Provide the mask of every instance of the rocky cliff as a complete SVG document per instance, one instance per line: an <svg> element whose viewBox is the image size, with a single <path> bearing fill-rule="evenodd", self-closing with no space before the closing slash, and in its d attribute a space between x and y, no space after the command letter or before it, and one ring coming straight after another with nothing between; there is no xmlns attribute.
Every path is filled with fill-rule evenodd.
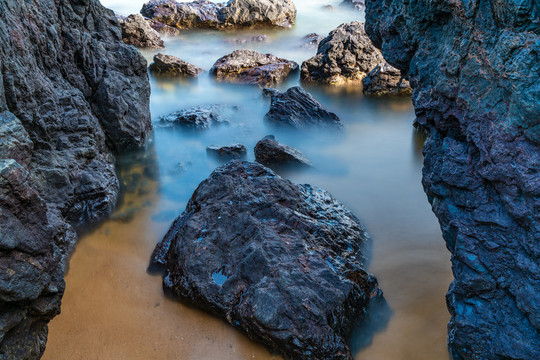
<svg viewBox="0 0 540 360"><path fill-rule="evenodd" d="M149 99L150 91L144 58L135 49L122 43L119 25L113 13L101 6L98 0L65 0L19 1L0 0L0 157L0 299L0 359L19 359L38 358L44 350L48 321L58 313L64 286L63 276L68 256L76 238L74 229L97 221L110 214L117 201L119 185L115 174L113 152L143 146L150 128Z"/></svg>
<svg viewBox="0 0 540 360"><path fill-rule="evenodd" d="M452 252L452 267L455 278L447 295L447 303L452 316L449 325L449 349L454 359L536 359L540 357L540 163L540 3L536 1L469 0L415 1L389 0L368 0L366 6L367 32L391 64L408 73L414 92L413 99L416 110L417 124L427 130L429 136L424 148L425 157L423 183L430 202L439 220L448 249Z"/></svg>

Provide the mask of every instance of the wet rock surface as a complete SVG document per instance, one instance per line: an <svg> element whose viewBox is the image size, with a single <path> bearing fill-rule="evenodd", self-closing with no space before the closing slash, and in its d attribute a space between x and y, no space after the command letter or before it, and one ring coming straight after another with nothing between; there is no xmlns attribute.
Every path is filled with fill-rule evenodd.
<svg viewBox="0 0 540 360"><path fill-rule="evenodd" d="M413 99L417 116L416 123L427 130L428 136L424 149L423 184L434 211L440 222L444 238L452 255L452 267L455 278L447 295L447 304L452 316L449 325L449 347L452 357L459 360L488 359L499 360L540 358L540 280L539 276L540 238L540 103L538 94L540 67L539 2L523 1L475 0L430 2L367 1L367 30L376 45L381 48L388 62L407 73L414 89Z"/></svg>
<svg viewBox="0 0 540 360"><path fill-rule="evenodd" d="M340 85L348 83L361 81L377 64L384 61L381 52L374 46L364 30L364 24L359 22L352 22L343 24L333 31L319 43L317 53L314 57L302 63L301 70L301 80L307 82L315 82L336 85Z"/></svg>
<svg viewBox="0 0 540 360"><path fill-rule="evenodd" d="M244 158L247 154L247 149L244 145L240 144L233 144L226 146L220 146L212 145L207 147L207 153L213 156L223 160L238 159Z"/></svg>
<svg viewBox="0 0 540 360"><path fill-rule="evenodd" d="M133 14L126 17L119 15L117 16L122 30L122 39L125 44L132 45L140 48L159 49L164 48L164 43L155 29L150 26L149 22L146 21L144 17L139 14Z"/></svg>
<svg viewBox="0 0 540 360"><path fill-rule="evenodd" d="M299 359L352 359L346 340L355 322L360 319L371 298L380 298L381 294L374 277L363 270L364 258L363 247L370 240L355 216L323 190L306 185L296 185L280 177L260 164L235 161L218 168L197 188L182 215L176 219L165 237L155 250L152 259L152 266L164 269L164 290L169 294L221 317L250 336L290 358Z"/></svg>
<svg viewBox="0 0 540 360"><path fill-rule="evenodd" d="M162 127L177 126L187 128L202 130L210 128L211 126L223 124L228 124L231 116L239 110L237 106L216 104L214 105L205 105L192 107L180 110L174 113L159 118L157 125Z"/></svg>
<svg viewBox="0 0 540 360"><path fill-rule="evenodd" d="M376 97L385 96L411 96L413 91L407 79L402 75L401 71L396 68L385 62L377 65L362 81L363 85L363 95Z"/></svg>
<svg viewBox="0 0 540 360"><path fill-rule="evenodd" d="M310 33L302 38L304 47L318 47L319 43L323 40L323 37L322 37L316 33Z"/></svg>
<svg viewBox="0 0 540 360"><path fill-rule="evenodd" d="M270 108L268 112L265 116L265 120L274 125L302 129L310 128L319 126L334 128L342 128L342 123L337 115L327 110L314 98L308 93L300 87L293 87L284 92L280 92L274 89L263 89L263 95L271 98Z"/></svg>
<svg viewBox="0 0 540 360"><path fill-rule="evenodd" d="M276 140L274 136L270 135L256 143L254 150L256 161L271 168L277 168L290 165L301 166L311 166L311 162L299 151L287 145L281 143Z"/></svg>
<svg viewBox="0 0 540 360"><path fill-rule="evenodd" d="M158 75L162 75L174 77L196 77L205 71L203 69L191 64L184 61L176 57L159 53L153 57L153 63L149 66L149 70L153 73Z"/></svg>
<svg viewBox="0 0 540 360"><path fill-rule="evenodd" d="M73 228L79 228L109 216L116 203L119 185L114 170L113 152L136 148L144 144L151 126L149 108L149 86L145 60L136 49L122 43L120 26L113 12L105 9L96 1L77 2L44 0L38 2L0 1L0 92L0 259L2 271L0 277L0 359L38 359L43 352L47 336L47 322L59 312L64 287L63 276L68 257L76 238Z"/></svg>
<svg viewBox="0 0 540 360"><path fill-rule="evenodd" d="M263 54L253 50L237 50L217 60L210 70L210 74L218 80L235 83L259 85L260 86L272 86L280 83L292 72L298 70L298 64L292 61L277 57L271 54Z"/></svg>
<svg viewBox="0 0 540 360"><path fill-rule="evenodd" d="M296 16L296 9L292 0L231 0L226 3L217 3L201 0L190 2L178 2L171 0L153 0L143 5L141 12L144 16L154 19L164 24L182 29L223 29L246 28L274 27L281 28L290 28L294 25Z"/></svg>

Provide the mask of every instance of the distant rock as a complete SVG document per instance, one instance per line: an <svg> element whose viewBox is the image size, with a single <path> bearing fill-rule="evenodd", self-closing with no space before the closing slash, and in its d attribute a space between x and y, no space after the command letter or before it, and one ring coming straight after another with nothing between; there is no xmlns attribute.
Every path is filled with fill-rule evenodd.
<svg viewBox="0 0 540 360"><path fill-rule="evenodd" d="M166 116L160 117L156 125L163 127L177 126L195 129L207 129L214 125L228 124L230 116L238 111L238 107L230 105L204 105L200 106L196 106L180 110Z"/></svg>
<svg viewBox="0 0 540 360"><path fill-rule="evenodd" d="M153 29L157 31L160 34L166 36L176 36L180 34L180 30L178 28L164 24L158 21L153 19L145 18L145 19Z"/></svg>
<svg viewBox="0 0 540 360"><path fill-rule="evenodd" d="M227 43L241 45L239 44L258 43L267 42L270 36L262 34L264 35L255 35L242 37L227 41Z"/></svg>
<svg viewBox="0 0 540 360"><path fill-rule="evenodd" d="M379 50L375 48L364 30L364 24L359 22L352 22L340 25L337 29L333 30L327 37L320 42L316 55L302 64L301 71L301 80L307 82L317 82L334 85L342 85L348 83L361 81L377 64L383 62L384 58Z"/></svg>
<svg viewBox="0 0 540 360"><path fill-rule="evenodd" d="M234 144L227 146L216 146L212 145L207 147L207 153L215 157L226 160L235 159L241 159L247 155L247 149L244 145L240 144Z"/></svg>
<svg viewBox="0 0 540 360"><path fill-rule="evenodd" d="M370 301L382 298L376 279L364 270L365 258L364 248L370 241L369 236L356 217L326 191L307 185L297 185L280 177L262 165L255 163L234 161L218 168L197 188L182 215L176 219L165 237L157 246L152 257L152 269L163 269L163 288L166 293L221 317L235 327L290 359L309 360L317 359L340 360L352 360L352 354L346 342L351 330L363 316Z"/></svg>
<svg viewBox="0 0 540 360"><path fill-rule="evenodd" d="M194 65L188 63L176 57L159 53L153 57L154 62L149 66L149 70L154 73L159 75L163 75L181 77L196 77L200 74L204 72L204 70Z"/></svg>
<svg viewBox="0 0 540 360"><path fill-rule="evenodd" d="M363 84L363 91L364 95L377 97L382 96L411 96L413 92L408 80L402 75L401 71L391 66L390 64L384 62L379 64L362 80Z"/></svg>
<svg viewBox="0 0 540 360"><path fill-rule="evenodd" d="M339 5L344 6L354 7L357 10L361 10L365 9L365 0L343 0L341 4Z"/></svg>
<svg viewBox="0 0 540 360"><path fill-rule="evenodd" d="M275 85L282 82L291 72L298 70L298 64L292 61L274 56L270 54L262 54L253 50L237 50L232 53L222 57L216 61L210 70L210 74L220 81L245 84L253 84L265 87Z"/></svg>
<svg viewBox="0 0 540 360"><path fill-rule="evenodd" d="M264 165L272 168L282 166L292 165L311 166L311 162L299 151L291 147L278 142L274 136L270 135L259 141L256 145L254 150L256 161Z"/></svg>
<svg viewBox="0 0 540 360"><path fill-rule="evenodd" d="M126 17L117 14L117 17L120 23L122 32L122 39L126 44L135 46L141 48L159 49L164 48L164 42L160 37L158 32L151 27L144 17L139 14L133 14Z"/></svg>
<svg viewBox="0 0 540 360"><path fill-rule="evenodd" d="M151 18L167 25L183 29L221 29L275 27L282 28L290 28L294 25L296 16L296 9L292 0L231 0L226 3L214 3L209 1L199 0L191 2L178 2L171 0L153 0L143 5L141 12L144 16Z"/></svg>
<svg viewBox="0 0 540 360"><path fill-rule="evenodd" d="M323 38L319 35L315 33L310 33L302 38L304 48L305 47L318 47L319 43L321 42Z"/></svg>
<svg viewBox="0 0 540 360"><path fill-rule="evenodd" d="M338 128L342 127L341 121L337 115L327 110L314 98L300 87L293 87L284 92L280 92L274 89L263 89L263 95L271 98L270 110L265 116L265 120L272 124L281 126L292 127L298 129L302 129L317 126L322 126Z"/></svg>

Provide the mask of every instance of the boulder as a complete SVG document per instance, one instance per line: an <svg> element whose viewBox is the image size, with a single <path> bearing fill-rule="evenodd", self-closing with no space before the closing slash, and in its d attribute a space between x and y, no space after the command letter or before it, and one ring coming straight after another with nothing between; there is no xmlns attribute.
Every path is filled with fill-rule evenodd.
<svg viewBox="0 0 540 360"><path fill-rule="evenodd" d="M180 34L180 30L178 28L164 24L158 21L153 19L145 18L145 19L152 28L160 34L166 36L176 36Z"/></svg>
<svg viewBox="0 0 540 360"><path fill-rule="evenodd" d="M363 86L363 95L376 97L385 96L411 96L413 92L408 80L402 75L401 71L384 62L379 64L362 80Z"/></svg>
<svg viewBox="0 0 540 360"><path fill-rule="evenodd" d="M149 66L149 70L154 74L170 76L177 77L196 77L200 74L204 72L204 70L194 65L188 63L176 57L159 53L153 57L154 62Z"/></svg>
<svg viewBox="0 0 540 360"><path fill-rule="evenodd" d="M289 146L283 144L277 141L274 136L270 135L264 138L257 143L254 150L256 161L271 168L292 165L311 166L311 162L299 151Z"/></svg>
<svg viewBox="0 0 540 360"><path fill-rule="evenodd" d="M170 26L176 27L180 29L194 29L198 28L209 29L259 28L264 27L291 28L294 24L296 16L296 9L292 0L231 0L226 3L214 3L209 1L201 0L190 2L177 2L173 0L152 0L142 6L141 14L145 16Z"/></svg>
<svg viewBox="0 0 540 360"><path fill-rule="evenodd" d="M216 146L212 145L207 147L207 153L218 158L227 160L232 159L239 159L245 157L247 154L247 149L244 145L240 144L234 144L226 146Z"/></svg>
<svg viewBox="0 0 540 360"><path fill-rule="evenodd" d="M280 83L292 72L298 70L298 64L294 62L268 54L262 54L256 51L243 49L245 50L237 50L217 60L210 70L210 74L220 81L245 84L253 84L265 87L275 85Z"/></svg>
<svg viewBox="0 0 540 360"><path fill-rule="evenodd" d="M274 125L289 127L300 129L308 128L316 126L320 126L338 128L342 128L342 123L337 115L327 110L314 98L300 87L293 87L284 92L280 92L274 89L263 89L263 95L271 98L270 108L268 112L265 116L265 120Z"/></svg>
<svg viewBox="0 0 540 360"><path fill-rule="evenodd" d="M228 124L231 116L239 110L237 106L214 104L216 105L208 105L196 106L180 110L171 114L159 118L157 125L163 127L178 126L187 128L203 130L215 125Z"/></svg>
<svg viewBox="0 0 540 360"><path fill-rule="evenodd" d="M219 316L255 340L263 343L291 359L353 359L346 341L353 326L362 317L370 300L382 297L375 278L364 270L365 258L364 246L368 244L370 238L355 216L325 191L308 185L297 185L280 177L260 164L234 161L216 169L195 191L183 214L175 220L164 239L156 246L150 266L163 269L163 286L166 293Z"/></svg>
<svg viewBox="0 0 540 360"><path fill-rule="evenodd" d="M316 82L334 85L341 85L349 83L359 82L379 63L384 61L381 52L374 46L364 30L364 23L356 22L346 23L341 25L320 42L316 55L302 64L301 71L301 80L307 82Z"/></svg>
<svg viewBox="0 0 540 360"><path fill-rule="evenodd" d="M158 32L151 27L144 17L139 14L133 14L126 17L117 14L122 30L122 38L125 44L136 46L138 48L159 49L164 48L164 42L160 37Z"/></svg>

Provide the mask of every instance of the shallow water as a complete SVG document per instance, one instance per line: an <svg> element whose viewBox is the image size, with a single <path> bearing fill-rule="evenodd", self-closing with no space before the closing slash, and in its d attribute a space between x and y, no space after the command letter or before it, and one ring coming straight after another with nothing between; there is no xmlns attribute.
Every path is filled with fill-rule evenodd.
<svg viewBox="0 0 540 360"><path fill-rule="evenodd" d="M357 86L339 90L320 87L307 88L324 106L338 114L346 125L342 132L293 132L268 128L262 119L269 106L257 87L217 84L204 73L197 81L183 82L152 78L151 110L154 119L187 106L214 103L239 105L240 109L229 125L215 127L205 132L192 132L156 127L152 141L145 151L124 156L118 162L124 193L122 202L112 218L82 237L71 260L61 314L51 322L45 359L281 359L221 321L197 310L165 298L161 289L161 278L145 273L149 258L155 245L165 233L173 219L181 213L195 188L220 163L206 155L206 146L241 142L251 149L247 159L253 160L253 148L258 139L273 133L280 141L299 149L315 164L314 170L283 173L294 182L316 185L329 191L358 215L374 238L370 270L376 275L392 312L386 327L355 334L352 341L356 359L423 360L448 359L445 342L448 317L444 297L451 279L449 255L444 246L436 218L432 213L421 186L421 138L413 130L414 111L409 99L364 99ZM238 48L249 47L300 62L314 55L316 49L301 47L301 38L312 31L324 35L343 22L363 19L363 14L338 7L340 0L317 1L295 0L298 10L297 24L293 30L245 32L183 32L178 38L166 39L167 52L208 70L216 59ZM137 13L143 2L122 0L110 0L102 2L122 14ZM232 43L236 39L260 33L269 34L270 42L239 45ZM283 89L299 83L298 73L279 88ZM334 11L321 8L328 4L334 5ZM154 53L144 52L149 61Z"/></svg>

